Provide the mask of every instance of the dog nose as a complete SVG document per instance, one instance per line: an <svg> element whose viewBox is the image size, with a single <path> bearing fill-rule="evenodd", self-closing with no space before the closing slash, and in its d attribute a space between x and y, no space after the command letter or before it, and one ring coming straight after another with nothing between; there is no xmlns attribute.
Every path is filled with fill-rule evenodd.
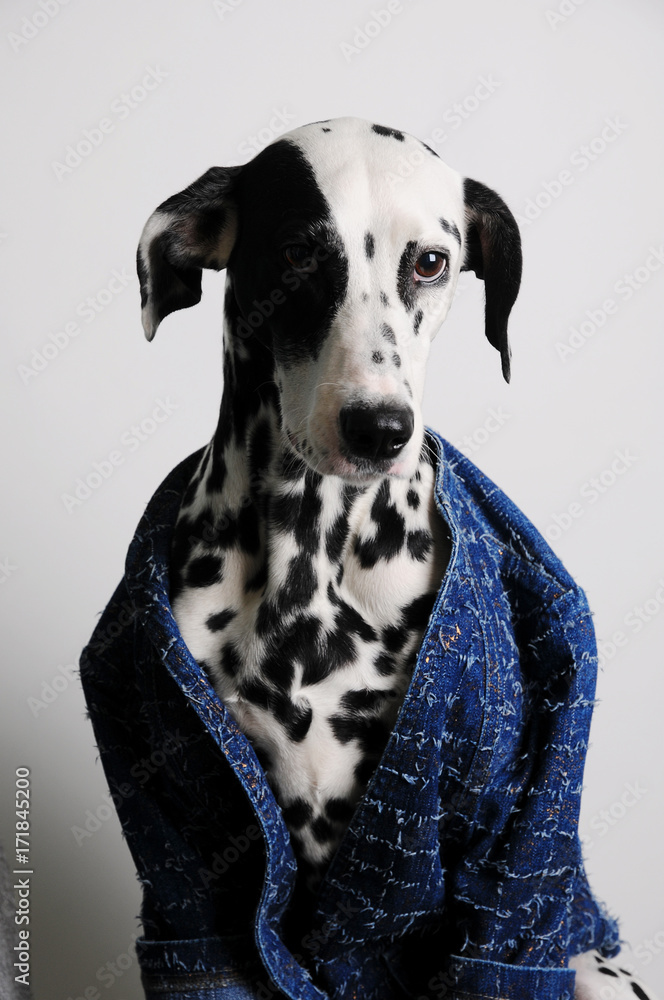
<svg viewBox="0 0 664 1000"><path fill-rule="evenodd" d="M339 415L339 421L342 437L348 449L354 457L374 460L395 458L407 443L412 435L414 427L414 414L410 408L384 405L374 406L357 404L343 407Z"/></svg>

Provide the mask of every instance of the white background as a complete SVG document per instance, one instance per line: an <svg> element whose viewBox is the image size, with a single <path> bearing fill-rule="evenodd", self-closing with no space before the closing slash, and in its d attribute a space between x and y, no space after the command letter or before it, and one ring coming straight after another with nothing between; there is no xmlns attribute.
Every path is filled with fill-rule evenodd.
<svg viewBox="0 0 664 1000"><path fill-rule="evenodd" d="M27 765L32 776L32 981L36 1000L94 997L133 1000L142 996L131 943L138 930L139 893L128 851L104 802L106 788L78 683L70 671L123 571L124 553L145 505L165 473L213 434L221 390L221 277L205 274L203 303L167 319L152 346L143 339L133 259L141 226L156 205L214 164L241 163L280 129L350 113L412 132L433 146L456 169L497 189L522 221L525 281L511 321L513 380L502 383L498 355L483 338L483 284L466 273L459 297L431 352L425 419L467 452L535 522L588 593L603 651L581 826L593 889L621 919L629 950L623 959L664 995L662 653L662 402L662 57L664 9L656 0L566 0L562 16L553 16L561 0L392 1L391 21L380 28L372 11L386 10L386 3L144 0L43 0L4 0L0 14L4 108L0 250L4 283L1 392L4 411L0 611L3 617L1 838L12 861L14 769ZM64 501L115 450L122 460L80 504ZM105 118L112 124L100 143L65 171L57 166ZM132 276L116 295L105 294L114 270ZM172 408L166 421L151 421L159 399ZM83 304L90 296L101 309L90 322Z"/></svg>

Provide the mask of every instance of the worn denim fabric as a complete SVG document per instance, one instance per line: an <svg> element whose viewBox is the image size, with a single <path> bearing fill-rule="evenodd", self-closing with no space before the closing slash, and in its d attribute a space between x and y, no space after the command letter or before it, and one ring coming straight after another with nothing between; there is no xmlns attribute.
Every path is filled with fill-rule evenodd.
<svg viewBox="0 0 664 1000"><path fill-rule="evenodd" d="M596 678L596 641L585 596L525 516L465 457L429 431L439 455L435 497L453 538L453 552L423 641L406 700L382 758L319 891L313 925L295 944L284 944L283 918L297 871L285 824L253 749L187 649L173 619L168 594L170 540L181 497L201 453L191 456L171 473L150 502L129 550L124 578L100 620L81 660L81 675L102 761L144 892L144 936L137 945L146 996L181 1000L288 997L297 1000L502 998L506 1000L562 1000L573 996L574 973L566 967L571 955L596 947L609 956L618 950L618 928L591 895L584 871L577 829L581 787Z"/></svg>

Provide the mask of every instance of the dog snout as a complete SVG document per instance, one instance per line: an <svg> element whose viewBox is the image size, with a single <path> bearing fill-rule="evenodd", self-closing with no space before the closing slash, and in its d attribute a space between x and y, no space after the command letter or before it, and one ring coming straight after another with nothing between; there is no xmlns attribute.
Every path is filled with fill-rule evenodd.
<svg viewBox="0 0 664 1000"><path fill-rule="evenodd" d="M342 439L349 457L376 461L396 458L411 438L414 428L414 415L412 410L406 407L386 404L376 405L355 404L342 407L339 416L339 422Z"/></svg>

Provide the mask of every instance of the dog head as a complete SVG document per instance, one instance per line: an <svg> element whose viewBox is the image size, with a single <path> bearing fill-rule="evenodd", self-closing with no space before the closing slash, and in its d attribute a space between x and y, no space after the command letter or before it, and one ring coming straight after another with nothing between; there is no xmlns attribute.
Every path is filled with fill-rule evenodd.
<svg viewBox="0 0 664 1000"><path fill-rule="evenodd" d="M227 269L234 310L229 336L243 337L250 352L252 336L268 347L274 359L274 378L279 389L283 433L293 449L319 472L358 482L384 475L409 477L414 472L424 436L420 405L430 341L449 312L460 270L471 270L486 282L485 335L501 354L503 375L509 381L508 317L519 290L522 254L516 221L500 197L484 185L461 177L420 141L404 133L351 117L306 125L277 140L240 168L213 167L189 187L160 205L147 222L137 251L145 334L151 340L165 315L201 300L201 268Z"/></svg>

